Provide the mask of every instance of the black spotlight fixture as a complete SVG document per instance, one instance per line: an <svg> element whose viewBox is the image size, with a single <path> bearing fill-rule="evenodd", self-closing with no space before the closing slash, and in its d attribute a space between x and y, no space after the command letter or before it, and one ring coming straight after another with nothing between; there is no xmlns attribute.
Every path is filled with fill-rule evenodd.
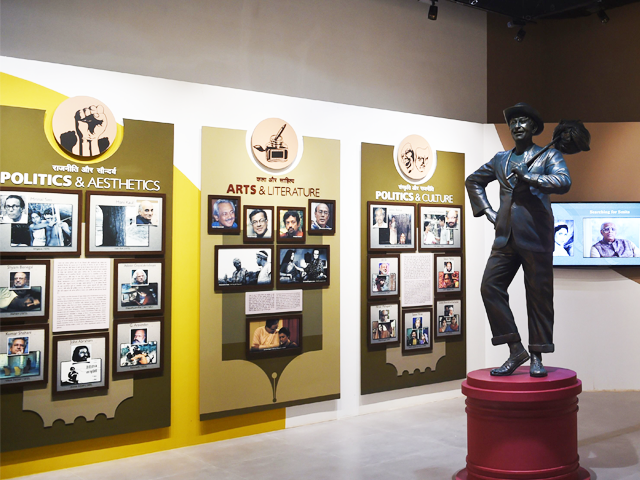
<svg viewBox="0 0 640 480"><path fill-rule="evenodd" d="M523 29L525 28L520 28L520 29L517 33L514 38L516 41L521 42L523 41L526 34L526 31Z"/></svg>
<svg viewBox="0 0 640 480"><path fill-rule="evenodd" d="M429 8L428 15L428 19L433 21L437 20L438 10L436 3L437 0L431 0L432 4Z"/></svg>
<svg viewBox="0 0 640 480"><path fill-rule="evenodd" d="M597 13L598 18L600 19L601 23L606 24L610 20L604 9L600 9Z"/></svg>

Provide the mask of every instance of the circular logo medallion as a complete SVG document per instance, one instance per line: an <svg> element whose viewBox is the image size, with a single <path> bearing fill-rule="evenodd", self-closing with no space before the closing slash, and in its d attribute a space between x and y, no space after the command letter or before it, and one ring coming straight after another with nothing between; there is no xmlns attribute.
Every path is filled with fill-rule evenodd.
<svg viewBox="0 0 640 480"><path fill-rule="evenodd" d="M276 118L269 118L259 123L254 130L251 139L252 152L255 159L263 166L272 170L282 170L290 166L294 161L298 153L298 140L297 135L292 126L282 119Z"/></svg>
<svg viewBox="0 0 640 480"><path fill-rule="evenodd" d="M424 138L418 135L409 135L401 142L396 150L395 160L397 169L402 176L407 180L413 183L422 183L430 179L435 171L436 164L436 160L430 145Z"/></svg>
<svg viewBox="0 0 640 480"><path fill-rule="evenodd" d="M62 149L71 154L78 157L85 157L92 159L104 153L114 142L117 132L117 123L113 114L107 106L99 100L91 97L80 96L70 98L61 103L55 111L52 120L52 126L54 137Z"/></svg>

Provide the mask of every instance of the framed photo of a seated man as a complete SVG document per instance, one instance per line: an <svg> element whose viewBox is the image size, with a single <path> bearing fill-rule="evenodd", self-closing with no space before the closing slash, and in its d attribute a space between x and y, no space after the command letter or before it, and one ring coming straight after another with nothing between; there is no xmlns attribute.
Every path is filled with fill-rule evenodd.
<svg viewBox="0 0 640 480"><path fill-rule="evenodd" d="M385 303L368 303L368 317L367 321L368 329L368 333L367 338L369 346L377 345L381 344L385 345L392 344L397 344L400 340L399 322L400 316L399 302L389 302Z"/></svg>
<svg viewBox="0 0 640 480"><path fill-rule="evenodd" d="M387 203L367 202L368 214L368 226L367 230L368 240L368 249L371 251L389 251L393 250L414 251L416 247L415 232L415 205L406 203Z"/></svg>
<svg viewBox="0 0 640 480"><path fill-rule="evenodd" d="M336 214L336 204L335 200L328 200L310 199L308 206L308 217L307 222L309 235L335 235L336 225L337 221Z"/></svg>
<svg viewBox="0 0 640 480"><path fill-rule="evenodd" d="M277 207L277 214L278 224L277 243L305 243L306 237L306 207Z"/></svg>
<svg viewBox="0 0 640 480"><path fill-rule="evenodd" d="M123 256L135 254L140 255L164 255L165 211L166 195L149 193L141 194L125 194L118 192L87 192L86 225L86 237L85 256Z"/></svg>
<svg viewBox="0 0 640 480"><path fill-rule="evenodd" d="M453 292L457 293L462 291L462 257L458 256L442 255L435 255L435 280L436 294L450 293Z"/></svg>
<svg viewBox="0 0 640 480"><path fill-rule="evenodd" d="M298 355L302 353L302 314L295 314L293 315L277 315L265 317L248 317L246 321L247 341L247 358L252 359L294 355Z"/></svg>
<svg viewBox="0 0 640 480"><path fill-rule="evenodd" d="M43 325L15 326L2 325L0 332L0 386L28 384L33 385L46 385L48 381L48 372L47 363L48 359L49 329L48 323Z"/></svg>
<svg viewBox="0 0 640 480"><path fill-rule="evenodd" d="M109 377L107 367L109 363L109 332L77 335L62 335L53 337L53 392L57 394L81 390L88 390L95 391L108 389Z"/></svg>
<svg viewBox="0 0 640 480"><path fill-rule="evenodd" d="M81 191L61 191L49 189L37 190L15 188L0 192L0 253L3 257L18 256L40 257L45 256L80 256L80 231Z"/></svg>
<svg viewBox="0 0 640 480"><path fill-rule="evenodd" d="M368 255L368 271L367 275L368 285L368 297L370 300L380 297L393 297L398 298L400 293L400 260L399 255Z"/></svg>
<svg viewBox="0 0 640 480"><path fill-rule="evenodd" d="M46 322L49 317L49 306L48 299L50 271L50 260L27 260L21 261L1 260L0 265L0 318L4 324L14 321L27 322Z"/></svg>
<svg viewBox="0 0 640 480"><path fill-rule="evenodd" d="M274 243L274 206L266 206L246 205L243 207L244 213L244 218L243 239L244 243Z"/></svg>
<svg viewBox="0 0 640 480"><path fill-rule="evenodd" d="M236 235L240 233L240 227L242 223L241 216L241 196L208 195L208 214L207 219L208 233L211 235L215 234L228 235Z"/></svg>
<svg viewBox="0 0 640 480"><path fill-rule="evenodd" d="M126 376L131 373L153 372L160 373L163 368L163 353L162 349L163 327L163 317L148 317L133 319L114 319L113 368L112 374L114 378Z"/></svg>
<svg viewBox="0 0 640 480"><path fill-rule="evenodd" d="M214 291L219 292L240 292L264 290L272 290L274 283L272 272L273 266L273 246L266 245L254 246L228 246L216 245L215 250L215 270Z"/></svg>
<svg viewBox="0 0 640 480"><path fill-rule="evenodd" d="M323 245L305 245L300 247L290 246L278 246L277 251L277 267L276 284L277 288L285 289L290 288L299 288L306 289L326 287L330 285L330 247Z"/></svg>
<svg viewBox="0 0 640 480"><path fill-rule="evenodd" d="M425 205L423 204L418 207L419 212L418 223L418 227L420 235L419 251L450 250L460 250L462 247L463 229L462 214L462 207L458 205Z"/></svg>
<svg viewBox="0 0 640 480"><path fill-rule="evenodd" d="M402 309L402 348L403 352L428 352L432 350L433 346L433 320L432 308L422 308Z"/></svg>
<svg viewBox="0 0 640 480"><path fill-rule="evenodd" d="M164 311L164 258L154 259L114 259L114 293L113 316L118 317L135 315L141 313L159 315Z"/></svg>
<svg viewBox="0 0 640 480"><path fill-rule="evenodd" d="M462 325L463 321L462 314L462 299L447 299L445 300L437 301L435 308L435 319L436 323L435 327L435 338L441 338L462 335Z"/></svg>

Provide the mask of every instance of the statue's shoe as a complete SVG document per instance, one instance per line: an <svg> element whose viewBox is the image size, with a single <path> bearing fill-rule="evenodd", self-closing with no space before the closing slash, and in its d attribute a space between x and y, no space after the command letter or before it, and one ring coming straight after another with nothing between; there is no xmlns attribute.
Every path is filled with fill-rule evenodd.
<svg viewBox="0 0 640 480"><path fill-rule="evenodd" d="M547 372L542 363L541 359L536 355L532 355L530 366L530 376L535 377L543 377L547 376Z"/></svg>
<svg viewBox="0 0 640 480"><path fill-rule="evenodd" d="M497 368L491 370L490 374L494 376L507 376L513 374L517 368L526 362L530 358L528 352L524 350L516 356L510 356L507 360L501 367Z"/></svg>

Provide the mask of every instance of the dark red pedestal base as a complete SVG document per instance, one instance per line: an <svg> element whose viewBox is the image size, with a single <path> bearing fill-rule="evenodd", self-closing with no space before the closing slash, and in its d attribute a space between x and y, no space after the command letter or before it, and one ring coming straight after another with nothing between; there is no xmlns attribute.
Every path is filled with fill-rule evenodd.
<svg viewBox="0 0 640 480"><path fill-rule="evenodd" d="M590 480L590 474L580 466L577 450L577 427L578 395L583 388L574 371L547 366L548 376L543 378L530 377L528 367L520 367L513 375L506 377L491 377L489 368L469 373L462 385L462 391L467 397L466 401L468 444L467 467L456 475L456 480Z"/></svg>

